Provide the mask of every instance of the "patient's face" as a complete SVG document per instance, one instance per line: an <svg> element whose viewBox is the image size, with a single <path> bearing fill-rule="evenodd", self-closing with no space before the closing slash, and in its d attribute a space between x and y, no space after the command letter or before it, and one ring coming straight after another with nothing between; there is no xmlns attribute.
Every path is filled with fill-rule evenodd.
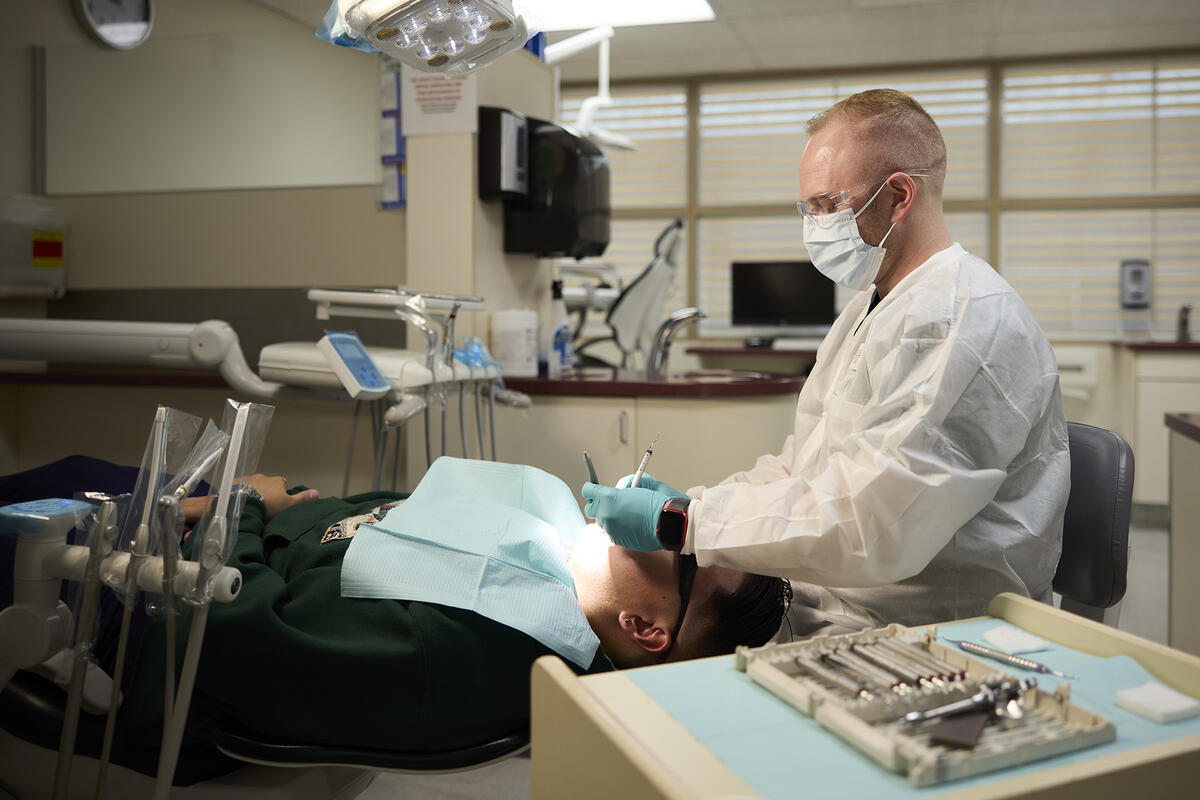
<svg viewBox="0 0 1200 800"><path fill-rule="evenodd" d="M612 649L605 640L605 629L619 611L636 610L638 614L653 615L668 632L673 629L680 610L678 555L668 551L638 552L616 546L599 526L592 524L583 529L569 562L577 587L582 608L610 654ZM698 631L697 621L706 616L710 599L715 591L734 592L747 574L727 567L699 567L690 594L690 601L676 647L672 651L672 658L686 657L690 640Z"/></svg>

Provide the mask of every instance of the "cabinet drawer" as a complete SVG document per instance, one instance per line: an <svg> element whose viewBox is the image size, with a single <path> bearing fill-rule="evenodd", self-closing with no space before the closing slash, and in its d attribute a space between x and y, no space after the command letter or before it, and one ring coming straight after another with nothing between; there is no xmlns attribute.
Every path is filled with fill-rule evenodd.
<svg viewBox="0 0 1200 800"><path fill-rule="evenodd" d="M1154 354L1138 354L1135 359L1136 367L1136 375L1138 379L1173 380L1200 380L1200 355L1192 354L1172 354L1156 353Z"/></svg>

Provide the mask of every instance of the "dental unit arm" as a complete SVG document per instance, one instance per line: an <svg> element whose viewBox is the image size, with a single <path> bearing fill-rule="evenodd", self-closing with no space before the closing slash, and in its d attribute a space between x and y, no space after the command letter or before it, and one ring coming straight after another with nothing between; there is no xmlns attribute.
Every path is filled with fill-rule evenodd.
<svg viewBox="0 0 1200 800"><path fill-rule="evenodd" d="M121 321L30 319L2 319L0 323L0 358L190 369L215 369L232 389L241 394L261 400L284 401L321 399L312 390L264 380L251 370L243 355L236 332L228 323L218 320L208 320L197 324Z"/></svg>

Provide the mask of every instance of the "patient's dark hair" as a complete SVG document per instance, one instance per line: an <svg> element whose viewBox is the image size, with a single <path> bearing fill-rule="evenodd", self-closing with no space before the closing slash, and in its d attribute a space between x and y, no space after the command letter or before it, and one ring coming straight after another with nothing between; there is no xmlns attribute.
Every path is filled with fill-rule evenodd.
<svg viewBox="0 0 1200 800"><path fill-rule="evenodd" d="M776 635L791 600L792 592L790 583L785 579L749 573L737 589L730 593L717 592L709 599L709 616L712 621L701 636L694 657L701 657L731 653L740 645L755 647L765 644Z"/></svg>

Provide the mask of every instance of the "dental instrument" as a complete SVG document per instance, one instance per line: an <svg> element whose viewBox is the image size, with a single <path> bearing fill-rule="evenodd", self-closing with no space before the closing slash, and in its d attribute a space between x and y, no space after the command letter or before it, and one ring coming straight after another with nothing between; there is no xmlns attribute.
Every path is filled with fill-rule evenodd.
<svg viewBox="0 0 1200 800"><path fill-rule="evenodd" d="M944 639L962 650L981 655L1012 665L1040 673L1052 675L1064 679L1075 680L1073 676L1067 675L1044 664L1018 655L1011 654L969 641L964 640Z"/></svg>
<svg viewBox="0 0 1200 800"><path fill-rule="evenodd" d="M589 481L595 484L599 484L599 480L593 463L587 450L583 451L583 456L588 476Z"/></svg>
<svg viewBox="0 0 1200 800"><path fill-rule="evenodd" d="M661 433L656 431L656 435L646 450L642 459L629 485L630 488L637 488L645 472L649 461L653 453L654 444L658 441Z"/></svg>
<svg viewBox="0 0 1200 800"><path fill-rule="evenodd" d="M88 556L83 579L83 593L79 617L76 627L76 640L67 702L60 739L52 796L57 800L61 800L67 796L70 784L71 765L74 754L77 729L82 702L88 659L93 647L94 625L101 584L100 575L100 564L112 551L117 537L116 514L116 503L109 498L102 503L88 540Z"/></svg>
<svg viewBox="0 0 1200 800"><path fill-rule="evenodd" d="M138 573L148 553L151 517L160 486L160 482L166 456L166 429L167 407L159 406L156 410L148 451L148 478L140 521L137 527L131 549L131 557L125 573L124 586L125 594L112 680L112 689L98 769L96 788L97 799L103 795L114 736L117 711L120 701L120 692L133 609L136 603Z"/></svg>
<svg viewBox="0 0 1200 800"><path fill-rule="evenodd" d="M237 529L236 522L229 517L240 514L243 496L242 491L234 498L233 482L235 476L257 466L258 448L269 424L272 407L237 402L232 410L232 420L226 420L229 436L211 515L201 521L193 535L202 535L197 550L198 570L194 590L184 596L197 607L193 614L189 636L171 717L164 729L154 793L155 800L167 800L180 750L213 593L212 580L223 566Z"/></svg>

